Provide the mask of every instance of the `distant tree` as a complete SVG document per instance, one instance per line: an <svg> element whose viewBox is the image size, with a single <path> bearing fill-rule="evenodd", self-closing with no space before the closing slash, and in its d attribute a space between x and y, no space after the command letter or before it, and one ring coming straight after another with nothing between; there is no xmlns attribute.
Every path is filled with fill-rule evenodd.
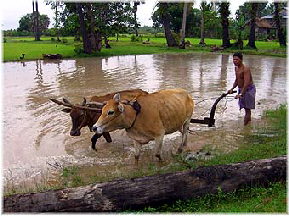
<svg viewBox="0 0 289 216"><path fill-rule="evenodd" d="M182 24L181 34L181 38L179 48L181 49L185 49L185 35L186 25L187 15L188 7L188 3L185 2L183 8Z"/></svg>
<svg viewBox="0 0 289 216"><path fill-rule="evenodd" d="M256 49L255 40L255 30L256 22L256 18L258 7L258 3L250 3L250 7L251 5L249 12L250 10L250 31L249 40L247 46L248 47L254 49Z"/></svg>
<svg viewBox="0 0 289 216"><path fill-rule="evenodd" d="M211 9L206 11L205 10L204 29L205 37L217 38L221 38L222 27L221 24L220 18L218 15L217 11Z"/></svg>
<svg viewBox="0 0 289 216"><path fill-rule="evenodd" d="M59 20L61 25L62 25L61 32L62 35L65 36L74 36L76 41L80 41L80 35L81 37L80 30L79 17L77 13L76 12L76 8L75 4L69 3L65 3L64 6L64 8L60 14Z"/></svg>
<svg viewBox="0 0 289 216"><path fill-rule="evenodd" d="M280 46L286 47L286 38L284 33L284 29L281 27L280 14L279 14L281 9L280 4L280 3L275 2L274 5L275 8L274 13L274 19L277 29L278 38Z"/></svg>
<svg viewBox="0 0 289 216"><path fill-rule="evenodd" d="M35 24L34 22L33 24L33 15L34 14L30 13L23 16L21 17L19 21L19 28L18 26L17 31L23 31L34 32ZM41 15L39 16L40 20L39 25L40 32L43 32L48 29L49 23L50 25L50 20L48 16L46 15Z"/></svg>
<svg viewBox="0 0 289 216"><path fill-rule="evenodd" d="M36 41L40 41L40 37L41 33L40 32L40 28L39 23L40 25L40 19L39 14L40 16L38 9L38 2L37 0L33 1L35 0L32 1L33 11L33 23L34 31L33 31L35 35L35 39Z"/></svg>
<svg viewBox="0 0 289 216"><path fill-rule="evenodd" d="M226 48L231 47L229 35L229 22L228 18L230 14L229 8L229 4L231 3L223 2L219 5L219 12L221 16L222 32L222 47Z"/></svg>
<svg viewBox="0 0 289 216"><path fill-rule="evenodd" d="M48 5L51 5L51 9L54 10L55 10L55 16L54 18L55 22L54 27L56 31L57 41L60 41L60 12L60 8L63 8L64 5L65 4L57 0L55 1L46 1L47 6Z"/></svg>
<svg viewBox="0 0 289 216"><path fill-rule="evenodd" d="M200 28L201 36L200 36L201 38L199 44L201 45L205 45L205 21L206 13L210 12L211 10L212 12L212 3L203 2L202 1L200 5L201 13L201 24Z"/></svg>
<svg viewBox="0 0 289 216"><path fill-rule="evenodd" d="M133 18L132 9L129 3L115 2L107 3L109 2L99 3L87 3L80 2L76 3L65 3L65 8L63 12L61 20L64 21L64 28L68 27L73 28L75 32L79 32L82 37L83 41L83 49L84 53L90 54L94 52L99 52L102 48L102 40L104 39L107 48L109 46L108 41L108 37L114 34L118 34L120 30L123 31L127 28L130 28L133 24Z"/></svg>
<svg viewBox="0 0 289 216"><path fill-rule="evenodd" d="M235 32L237 39L236 43L232 45L235 47L242 50L244 45L243 43L244 35L244 31L246 23L244 17L244 16L239 15L239 16L237 15L235 20L233 22L233 28Z"/></svg>
<svg viewBox="0 0 289 216"><path fill-rule="evenodd" d="M250 3L247 2L242 5L239 8L236 12L236 16L245 20L247 26L248 24L249 26L249 35L247 36L249 40L248 44L246 46L249 48L256 49L255 41L256 39L255 31L256 25L256 18L261 17L265 15L265 11L267 13L269 10L267 4L268 3Z"/></svg>
<svg viewBox="0 0 289 216"><path fill-rule="evenodd" d="M174 47L178 46L178 44L172 33L171 28L171 22L172 18L170 13L169 10L171 4L162 2L157 4L158 8L154 13L152 18L154 22L155 23L159 23L163 26L167 43L168 46L170 47Z"/></svg>
<svg viewBox="0 0 289 216"><path fill-rule="evenodd" d="M134 16L133 22L134 26L134 29L136 37L138 37L138 29L140 26L140 25L137 21L137 14L136 16L137 12L137 5L138 7L141 3L145 3L143 1L139 0L133 2L133 7L132 11Z"/></svg>
<svg viewBox="0 0 289 216"><path fill-rule="evenodd" d="M270 15L274 14L274 5L273 3L269 3L267 4L266 4L265 8L261 10L260 11L260 17L268 15Z"/></svg>

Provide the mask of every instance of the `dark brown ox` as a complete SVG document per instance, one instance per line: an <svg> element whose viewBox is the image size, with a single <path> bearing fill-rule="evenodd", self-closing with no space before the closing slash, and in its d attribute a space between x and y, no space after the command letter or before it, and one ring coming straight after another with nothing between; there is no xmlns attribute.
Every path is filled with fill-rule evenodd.
<svg viewBox="0 0 289 216"><path fill-rule="evenodd" d="M55 99L50 99L57 104L62 105L68 107L63 109L62 111L70 114L72 122L72 127L70 133L71 136L78 136L82 135L80 131L82 127L88 126L91 132L92 131L92 127L97 121L101 114L101 108L108 100L112 99L115 94L119 93L123 99L132 100L138 96L144 94L149 94L141 89L134 89L130 90L127 90L116 92L101 96L95 96L91 97L90 102L86 102L85 97L81 105L77 104L75 105L70 103L67 99L63 99L63 102L59 101ZM96 133L92 136L91 141L92 145L91 146L94 150L98 138L102 137L103 135L107 142L112 142L109 132L105 132L100 134Z"/></svg>
<svg viewBox="0 0 289 216"><path fill-rule="evenodd" d="M154 140L156 145L156 155L161 161L161 152L164 135L179 131L182 133L182 142L177 152L181 152L187 143L187 137L188 129L194 108L194 103L192 98L188 92L183 89L167 89L145 95L140 95L133 101L128 102L121 100L121 96L117 94L102 107L102 114L92 129L98 133L109 132L119 129L125 129L128 136L134 140L135 150L135 157L138 161L140 153L140 146L147 143L152 140Z"/></svg>

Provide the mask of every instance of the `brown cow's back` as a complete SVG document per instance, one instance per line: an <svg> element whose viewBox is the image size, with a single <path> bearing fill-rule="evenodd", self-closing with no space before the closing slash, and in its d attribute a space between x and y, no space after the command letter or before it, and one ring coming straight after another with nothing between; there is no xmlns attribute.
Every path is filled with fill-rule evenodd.
<svg viewBox="0 0 289 216"><path fill-rule="evenodd" d="M185 121L191 118L193 111L194 106L193 101L191 97L188 92L182 89L168 89L146 95L142 95L137 98L138 103L141 105L141 113L137 116L134 127L127 132L132 133L132 138L136 138L136 135L146 134L143 140L139 140L141 143L145 143L162 133L168 134L177 131L181 129ZM164 131L160 130L162 127Z"/></svg>
<svg viewBox="0 0 289 216"><path fill-rule="evenodd" d="M122 99L131 100L132 100L137 97L141 95L145 95L148 94L147 92L140 89L129 89L131 90L127 90L119 91L120 94ZM108 94L101 96L92 96L90 100L90 101L101 102L107 101L111 99L112 99L116 92Z"/></svg>

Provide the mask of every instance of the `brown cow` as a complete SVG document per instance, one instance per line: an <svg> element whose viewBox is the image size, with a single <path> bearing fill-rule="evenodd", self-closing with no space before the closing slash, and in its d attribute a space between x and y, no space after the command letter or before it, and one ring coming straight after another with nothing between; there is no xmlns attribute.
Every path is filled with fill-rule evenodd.
<svg viewBox="0 0 289 216"><path fill-rule="evenodd" d="M55 99L50 99L59 105L63 105L69 107L62 110L63 111L70 114L72 122L72 128L70 132L70 136L80 136L81 132L80 131L82 127L88 126L91 132L92 131L92 127L97 121L101 114L101 109L104 103L109 100L112 99L116 92L105 95L101 96L95 96L91 97L90 102L87 103L85 99L81 105L72 105L69 101L65 99L61 102ZM148 94L147 92L140 89L133 89L131 90L126 90L118 92L123 98L127 100L131 100L140 95L144 94ZM103 135L107 142L112 142L109 132L105 132L100 134L96 133L91 139L92 149L95 149L95 144L96 146L97 139Z"/></svg>
<svg viewBox="0 0 289 216"><path fill-rule="evenodd" d="M120 100L121 96L117 93L113 99L108 101L106 105L102 109L102 114L92 129L98 133L109 132L119 129L125 129L128 136L134 140L135 150L135 157L138 162L140 151L140 145L145 144L152 140L155 140L156 146L156 155L161 161L161 151L164 135L178 131L182 132L182 142L177 152L181 152L184 146L186 146L188 129L194 107L194 102L188 92L183 89L166 89L168 90L163 90L150 94L138 96L135 101L131 101L129 102Z"/></svg>

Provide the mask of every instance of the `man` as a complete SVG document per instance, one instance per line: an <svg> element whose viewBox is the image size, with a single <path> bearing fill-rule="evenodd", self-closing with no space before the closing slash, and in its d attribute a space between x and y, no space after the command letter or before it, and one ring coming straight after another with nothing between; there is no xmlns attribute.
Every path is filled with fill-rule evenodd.
<svg viewBox="0 0 289 216"><path fill-rule="evenodd" d="M245 110L244 125L247 125L251 120L251 109L255 109L255 97L256 91L255 86L253 82L252 75L249 67L245 66L243 63L243 55L240 53L234 53L233 56L233 62L235 66L235 72L236 78L232 88L226 93L232 94L233 93L233 89L237 87L238 85L238 95L235 96L235 99L239 99L239 103L240 111L243 107Z"/></svg>

